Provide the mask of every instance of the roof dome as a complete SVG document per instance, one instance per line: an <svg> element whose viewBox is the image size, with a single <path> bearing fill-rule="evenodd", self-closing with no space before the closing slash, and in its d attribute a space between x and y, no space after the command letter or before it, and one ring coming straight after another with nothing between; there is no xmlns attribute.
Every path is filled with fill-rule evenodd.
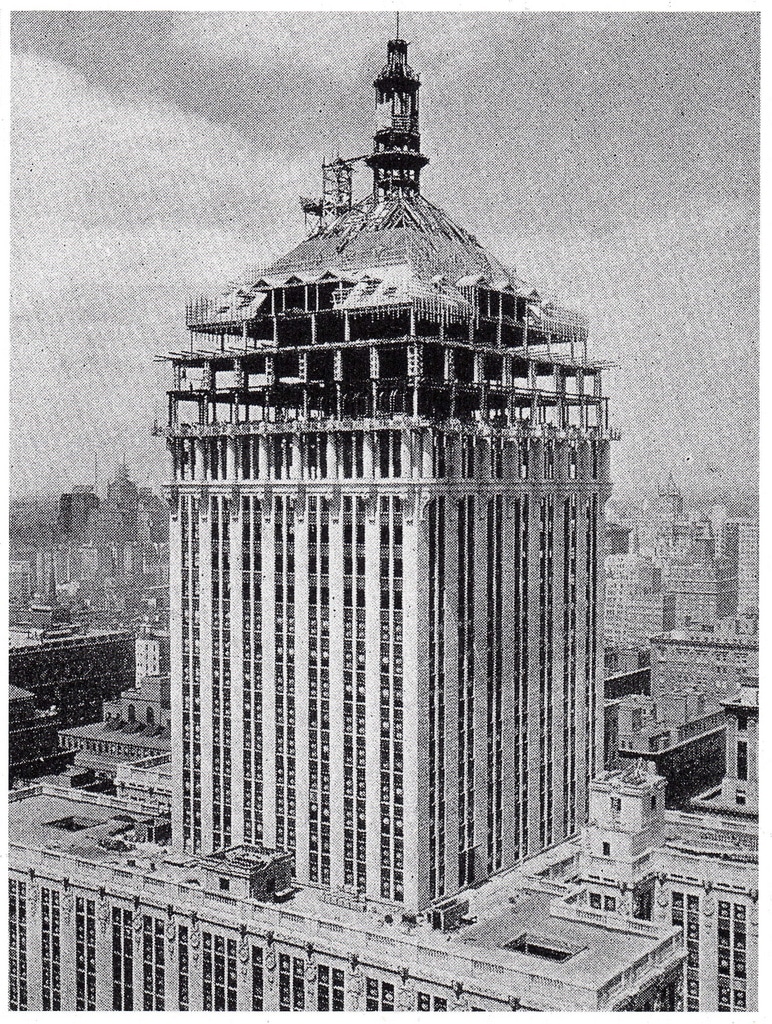
<svg viewBox="0 0 772 1024"><path fill-rule="evenodd" d="M493 282L518 288L524 286L512 273L482 247L475 237L458 225L442 210L419 193L395 193L380 199L375 195L368 196L330 224L302 242L288 254L266 268L266 274L285 274L293 271L313 273L331 267L351 271L407 264L417 276L430 278L442 274L450 283L471 275L481 275Z"/></svg>

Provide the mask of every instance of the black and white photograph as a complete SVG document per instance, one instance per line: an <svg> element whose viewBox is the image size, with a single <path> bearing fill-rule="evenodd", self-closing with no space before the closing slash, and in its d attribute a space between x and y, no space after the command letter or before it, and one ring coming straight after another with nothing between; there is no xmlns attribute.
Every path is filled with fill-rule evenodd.
<svg viewBox="0 0 772 1024"><path fill-rule="evenodd" d="M8 1009L12 1011L326 1011L759 1012L759 384L760 16L758 11L434 11L379 8L352 11L24 10L10 11L8 778Z"/></svg>

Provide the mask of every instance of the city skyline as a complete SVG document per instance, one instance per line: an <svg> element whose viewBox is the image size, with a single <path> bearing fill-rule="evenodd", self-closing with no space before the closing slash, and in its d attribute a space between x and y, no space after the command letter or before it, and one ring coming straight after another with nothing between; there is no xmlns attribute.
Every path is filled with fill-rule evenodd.
<svg viewBox="0 0 772 1024"><path fill-rule="evenodd" d="M463 218L482 243L531 282L573 297L589 314L593 351L620 365L606 376L620 432L613 473L618 492L652 486L672 468L683 485L754 488L756 471L756 123L757 19L755 15L531 15L411 13L402 22L426 81L422 121L428 156L424 190ZM343 16L274 14L224 16L47 12L14 17L14 288L12 471L13 492L62 489L81 480L95 450L102 465L111 465L127 446L155 486L166 476L163 446L150 436L153 419L161 419L162 372L151 359L183 339L186 295L222 287L222 266L234 275L269 246L277 252L304 237L297 194L316 192L320 157L357 154L368 146L371 113L368 85L380 38L392 28L390 12L346 15L348 48L334 67L327 58ZM100 56L118 47L126 58L118 71ZM59 370L46 379L35 372L40 357ZM274 116L286 92L290 114L279 123ZM469 47L479 55L473 67L458 63ZM49 114L43 133L36 115L42 103ZM368 175L359 174L354 188L362 195Z"/></svg>

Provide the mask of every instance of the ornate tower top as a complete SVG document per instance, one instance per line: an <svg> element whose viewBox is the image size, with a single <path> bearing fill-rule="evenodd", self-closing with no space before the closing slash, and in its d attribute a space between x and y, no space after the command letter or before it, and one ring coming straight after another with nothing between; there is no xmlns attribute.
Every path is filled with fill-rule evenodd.
<svg viewBox="0 0 772 1024"><path fill-rule="evenodd" d="M395 194L412 194L420 192L420 171L429 161L420 151L419 112L420 78L407 63L408 42L396 37L388 42L388 60L374 83L376 94L376 128L373 153L367 158L367 162L374 172L374 193L379 200Z"/></svg>

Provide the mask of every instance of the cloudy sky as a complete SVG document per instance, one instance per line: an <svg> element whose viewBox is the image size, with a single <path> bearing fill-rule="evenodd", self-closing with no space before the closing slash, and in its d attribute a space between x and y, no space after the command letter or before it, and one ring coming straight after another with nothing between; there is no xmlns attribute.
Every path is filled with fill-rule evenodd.
<svg viewBox="0 0 772 1024"><path fill-rule="evenodd" d="M297 196L317 191L324 156L366 152L372 130L372 84L394 24L391 13L197 13L16 12L12 17L12 333L11 475L13 492L57 490L92 478L95 452L103 478L125 451L138 480L156 483L165 477L165 452L150 435L153 419L164 417L166 372L152 357L185 344L184 303L189 294L219 290L245 266L290 249L304 232ZM614 475L622 492L648 487L670 471L689 489L709 484L749 487L757 470L758 15L754 14L540 14L415 12L401 18L413 65L422 74L423 149L431 158L422 189L524 277L580 303L591 319L593 353L617 364L608 381L615 423L624 435L616 449ZM361 195L369 189L369 173L362 169L355 180Z"/></svg>

